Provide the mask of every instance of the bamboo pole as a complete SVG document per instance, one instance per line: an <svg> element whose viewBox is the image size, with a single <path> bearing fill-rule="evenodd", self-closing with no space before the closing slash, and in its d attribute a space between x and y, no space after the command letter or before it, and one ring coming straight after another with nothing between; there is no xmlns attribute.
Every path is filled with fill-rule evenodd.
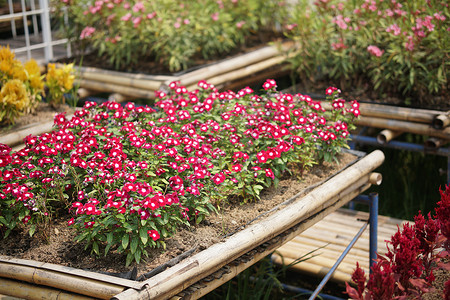
<svg viewBox="0 0 450 300"><path fill-rule="evenodd" d="M212 77L205 77L204 80L211 84L216 85L226 82L235 80L246 77L255 73L259 72L263 70L279 64L286 59L282 56L276 56L266 60L249 65L239 69L225 73ZM189 90L195 89L198 86L195 84L186 88Z"/></svg>
<svg viewBox="0 0 450 300"><path fill-rule="evenodd" d="M316 277L323 277L329 272L331 268L320 266L307 261L302 263L303 271L307 272L307 273ZM336 282L351 282L351 275L340 271L336 270L330 279ZM273 255L272 258L273 262L279 264L289 264L295 260L291 258L282 258L281 256Z"/></svg>
<svg viewBox="0 0 450 300"><path fill-rule="evenodd" d="M23 281L40 285L51 287L62 290L76 293L92 297L104 299L108 299L120 292L129 287L136 286L136 283L133 281L106 275L62 266L34 261L10 258L11 257L0 256L0 277L5 278Z"/></svg>
<svg viewBox="0 0 450 300"><path fill-rule="evenodd" d="M384 119L371 117L362 116L354 122L361 126L367 126L381 128L385 128L398 131L407 131L412 133L431 136L441 138L446 140L450 140L450 126L442 130L437 130L433 128L429 125L409 122L404 121Z"/></svg>
<svg viewBox="0 0 450 300"><path fill-rule="evenodd" d="M433 120L436 115L442 114L442 111L434 110L419 109L399 107L386 105L364 103L360 103L360 110L362 115L373 117L390 119L431 124Z"/></svg>
<svg viewBox="0 0 450 300"><path fill-rule="evenodd" d="M88 89L104 92L114 92L134 97L138 98L153 99L157 98L154 91L142 90L143 89L132 88L114 84L106 83L98 81L82 79L78 81L81 87Z"/></svg>
<svg viewBox="0 0 450 300"><path fill-rule="evenodd" d="M313 256L319 259L323 257L334 260L326 263L331 267L340 256L344 250L339 251L326 247L326 245L318 246L307 244L298 245L289 242L277 249L276 253L278 253L284 257L296 258L304 256L309 253L310 256ZM368 262L369 253L354 254L351 248L343 261L343 262L352 264L353 268L355 262L360 261L361 265L369 266L369 260Z"/></svg>
<svg viewBox="0 0 450 300"><path fill-rule="evenodd" d="M395 131L387 129L383 130L377 135L377 142L381 144L385 144L387 143L396 137L402 134L404 132L402 131Z"/></svg>
<svg viewBox="0 0 450 300"><path fill-rule="evenodd" d="M87 74L87 73L91 74L106 75L114 77L125 78L136 80L157 81L164 82L170 80L178 80L178 76L166 75L154 75L139 73L135 73L115 71L110 70L91 67L74 66L74 68L78 74ZM56 64L57 68L63 65L61 64Z"/></svg>
<svg viewBox="0 0 450 300"><path fill-rule="evenodd" d="M228 59L208 66L185 74L179 77L180 84L184 86L189 86L194 84L201 80L203 80L206 78L210 78L245 67L246 66L271 58L280 54L282 52L275 46L266 46L257 50ZM293 44L290 42L286 42L281 45L282 50L288 49Z"/></svg>
<svg viewBox="0 0 450 300"><path fill-rule="evenodd" d="M421 123L432 124L433 120L439 115L445 115L446 113L442 111L435 110L417 109L400 107L385 105L376 104L370 103L360 103L359 109L362 116L373 117L385 119L390 119L404 121ZM321 104L324 109L329 110L333 110L331 103L328 101L321 101Z"/></svg>
<svg viewBox="0 0 450 300"><path fill-rule="evenodd" d="M37 136L43 133L52 131L54 123L53 119L52 121L43 122L30 124L16 131L0 136L0 142L7 145L11 147L18 145L22 143L25 137L31 134ZM74 115L68 115L67 118L70 118Z"/></svg>
<svg viewBox="0 0 450 300"><path fill-rule="evenodd" d="M85 72L81 72L80 77L85 80L89 80L98 81L106 83L129 87L130 88L136 88L141 90L154 91L158 90L163 82L163 81L152 80L131 78L124 76L119 76L107 73L108 74Z"/></svg>
<svg viewBox="0 0 450 300"><path fill-rule="evenodd" d="M450 111L445 114L436 115L432 122L433 128L440 130L450 125Z"/></svg>
<svg viewBox="0 0 450 300"><path fill-rule="evenodd" d="M231 262L222 268L226 268L227 272L214 281L203 284L203 280L199 281L202 287L189 294L189 299L197 299L205 295L236 276L243 271L258 261L266 257L286 242L293 239L301 233L321 220L329 214L338 209L338 208L368 189L371 185L366 183L362 185L355 185L351 191L344 195L335 196L333 204L315 214L304 221L296 225L290 230L284 232L270 241L267 242L268 246L264 245L264 250L260 250L261 246L256 248L252 251L249 254L250 259L240 263Z"/></svg>
<svg viewBox="0 0 450 300"><path fill-rule="evenodd" d="M51 288L33 285L25 282L21 282L2 278L0 278L0 293L8 296L17 297L21 299L38 299L79 300L93 300L94 298L71 293L67 293ZM13 299L10 297L3 297L0 294L0 299Z"/></svg>
<svg viewBox="0 0 450 300"><path fill-rule="evenodd" d="M331 199L339 195L364 175L369 173L383 162L385 156L380 150L376 150L330 179L306 195L277 212L233 235L223 242L214 245L190 258L186 259L175 266L164 271L145 281L145 287L141 290L130 289L116 296L115 299L142 299L146 298L157 299L167 298L174 295L193 283L217 270L224 265L252 249L256 246L265 242L312 215L314 211ZM220 257L216 253L221 253Z"/></svg>

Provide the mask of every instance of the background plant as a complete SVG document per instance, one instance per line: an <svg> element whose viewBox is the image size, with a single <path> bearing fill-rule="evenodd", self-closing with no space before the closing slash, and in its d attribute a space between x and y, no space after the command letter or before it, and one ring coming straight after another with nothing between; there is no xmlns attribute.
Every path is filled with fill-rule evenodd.
<svg viewBox="0 0 450 300"><path fill-rule="evenodd" d="M447 38L449 25L449 13L448 4L442 1L415 1L411 2L366 0L348 1L327 1L315 1L313 6L309 1L301 1L288 22L286 36L296 42L297 46L288 60L292 67L306 82L322 77L326 80L338 81L342 89L352 86L364 89L367 82L380 96L384 93L396 93L426 101L429 95L441 95L445 97L448 92L449 64L449 39Z"/></svg>
<svg viewBox="0 0 450 300"><path fill-rule="evenodd" d="M56 3L62 14L67 9L70 25L63 30L75 43L80 50L95 50L99 56L104 56L116 68L126 68L150 59L162 63L172 71L177 71L188 68L196 57L207 59L219 54L226 53L244 43L249 36L259 31L267 29L274 31L274 26L283 22L285 14L285 4L274 1L249 0L241 1L231 0L215 1L211 0L191 1L170 0L166 1L99 1L75 0Z"/></svg>
<svg viewBox="0 0 450 300"><path fill-rule="evenodd" d="M321 159L333 161L338 153L337 149L345 144L353 118L359 114L356 101L347 107L338 96L338 89L330 87L327 91L334 104L333 112L326 112L319 103L304 95L292 95L277 92L275 80L266 80L263 94L257 95L249 88L221 93L213 86L201 81L197 90L190 91L176 82L170 83L170 93L158 92L157 111L149 107L137 107L131 102L124 106L110 101L100 105L88 101L69 121L63 113L55 116L55 130L37 137L29 136L25 139L26 147L16 153L4 145L0 159L0 175L2 179L0 197L0 225L5 237L20 223L25 223L30 234L34 234L37 225L56 216L64 216L68 208L73 217L67 222L79 231L76 240L85 242L97 256L112 250L127 254L126 263L138 262L148 254L147 247L165 247L164 239L172 235L179 226L199 223L209 214L224 205L229 197L236 197L241 203L258 199L262 189L277 183L281 175L296 163L304 170Z"/></svg>
<svg viewBox="0 0 450 300"><path fill-rule="evenodd" d="M15 59L14 53L10 51L9 47L0 47L0 122L7 123L14 123L14 120L23 113L29 113L33 111L41 100L43 89L43 76L41 76L38 64L33 60L28 61L24 66L19 60Z"/></svg>
<svg viewBox="0 0 450 300"><path fill-rule="evenodd" d="M9 47L0 47L0 122L6 125L13 124L18 117L23 114L33 113L44 96L47 96L47 101L53 105L60 103L64 103L65 94L72 92L74 79L73 68L73 64L64 65L57 67L53 64L48 64L48 71L46 75L41 74L40 68L36 61L32 59L28 61L24 64L18 60ZM48 91L46 95L45 91L46 87Z"/></svg>
<svg viewBox="0 0 450 300"><path fill-rule="evenodd" d="M436 208L434 217L429 213L427 218L420 213L414 219L415 223L412 225L406 224L394 234L388 244L388 251L385 256L379 256L377 262L372 268L372 272L367 283L364 273L358 264L352 278L357 287L356 289L347 284L347 292L352 299L411 299L421 299L424 294L433 290L433 284L435 277L433 272L440 268L450 270L448 261L450 246L449 240L450 234L450 185L444 190L440 190L441 200ZM448 299L450 295L450 279L445 284L444 298Z"/></svg>

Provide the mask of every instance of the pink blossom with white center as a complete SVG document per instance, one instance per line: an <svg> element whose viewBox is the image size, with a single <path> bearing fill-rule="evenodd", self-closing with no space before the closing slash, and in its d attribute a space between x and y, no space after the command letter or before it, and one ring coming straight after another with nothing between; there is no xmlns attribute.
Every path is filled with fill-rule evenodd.
<svg viewBox="0 0 450 300"><path fill-rule="evenodd" d="M384 50L380 50L377 46L371 45L367 47L367 49L370 54L377 57L381 57L384 52Z"/></svg>

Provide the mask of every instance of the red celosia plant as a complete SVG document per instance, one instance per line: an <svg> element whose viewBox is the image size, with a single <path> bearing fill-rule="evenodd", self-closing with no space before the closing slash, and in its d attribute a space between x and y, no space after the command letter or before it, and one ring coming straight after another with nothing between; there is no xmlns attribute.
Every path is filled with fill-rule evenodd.
<svg viewBox="0 0 450 300"><path fill-rule="evenodd" d="M356 289L347 284L347 293L353 299L412 299L421 299L424 294L433 290L432 285L435 279L433 271L440 268L450 270L450 264L448 263L450 246L449 240L450 236L450 186L447 186L445 191L440 190L441 200L435 210L436 214L434 218L429 213L426 219L420 212L414 219L414 225L406 224L394 234L388 244L388 251L385 257L379 255L377 262L373 266L367 285L364 272L358 264L352 278L356 285ZM450 279L445 284L444 299L450 298Z"/></svg>
<svg viewBox="0 0 450 300"><path fill-rule="evenodd" d="M85 242L95 254L108 253L111 249L127 255L127 264L134 260L138 263L147 253L147 247L165 247L163 239L172 235L179 226L201 221L212 211L218 209L228 196L238 196L243 202L258 198L262 189L278 182L279 175L295 163L306 168L320 159L333 160L340 149L345 146L352 119L359 114L357 101L346 107L336 88L328 88L327 93L333 101L333 112L327 112L308 96L277 93L275 80L268 80L264 86L265 92L257 96L249 87L236 92L219 92L212 86L201 80L198 90L190 91L176 82L170 83L170 93L158 92L157 110L149 107L136 107L132 102L122 106L114 101L98 105L90 101L69 120L63 114L55 115L55 130L37 137L29 136L25 139L26 147L16 152L3 144L0 149L0 230L5 237L20 223L27 224L31 236L39 224L56 214L65 215L68 207L71 215L68 224L75 227L79 234L76 240Z"/></svg>

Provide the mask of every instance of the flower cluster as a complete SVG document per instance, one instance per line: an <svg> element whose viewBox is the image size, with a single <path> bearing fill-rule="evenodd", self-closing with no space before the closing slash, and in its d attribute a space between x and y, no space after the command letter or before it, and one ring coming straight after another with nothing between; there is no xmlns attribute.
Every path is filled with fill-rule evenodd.
<svg viewBox="0 0 450 300"><path fill-rule="evenodd" d="M32 111L37 105L42 97L40 95L43 91L43 79L36 61L32 60L28 61L24 66L19 60L15 59L14 53L10 51L9 47L0 47L0 122L13 123L16 118L22 113Z"/></svg>
<svg viewBox="0 0 450 300"><path fill-rule="evenodd" d="M50 63L47 65L46 84L48 90L47 101L53 104L53 105L57 105L61 103L65 103L65 94L68 94L74 87L74 81L75 77L73 67L73 63L64 65L58 69L55 64Z"/></svg>
<svg viewBox="0 0 450 300"><path fill-rule="evenodd" d="M350 86L361 85L371 81L371 89L378 91L380 95L387 92L402 94L426 101L430 94L448 94L449 66L442 62L442 57L448 57L447 37L450 26L450 13L448 3L444 1L428 1L424 0L409 2L393 0L388 1L368 0L347 1L335 0L322 0L314 2L313 6L307 0L301 1L288 21L289 27L286 33L287 37L297 42L295 54L288 59L293 68L307 78L323 75L332 80L346 81Z"/></svg>
<svg viewBox="0 0 450 300"><path fill-rule="evenodd" d="M58 99L62 99L64 94L72 90L74 77L72 69L72 65L65 65L61 68L56 68L54 64L49 64L49 70L46 76L41 74L40 68L36 61L32 59L28 61L24 64L15 58L14 53L7 47L0 47L0 123L14 123L15 119L24 113L30 113L34 111L44 95L44 84L50 89L47 96L48 101L52 103Z"/></svg>
<svg viewBox="0 0 450 300"><path fill-rule="evenodd" d="M18 224L9 221L14 220L35 224L38 216L53 213L59 206L51 204L53 199L66 204L73 217L67 222L79 231L78 241L86 241L98 255L102 245L106 254L111 248L127 254L127 263L147 255L146 247L165 247L163 239L173 234L179 226L201 221L231 196L239 197L243 202L258 198L263 187L276 184L281 173L294 164L304 169L320 159L333 160L346 142L355 114L354 106L344 106L344 100L337 97L338 90L334 88L330 98L341 103L330 112L326 112L319 103L308 96L279 93L275 91L276 82L268 80L265 85L270 84L270 93L258 95L249 87L236 92L219 92L211 85L201 80L196 91L190 91L176 82L170 83L170 93L158 92L157 110L128 103L124 106L111 101L100 105L88 101L69 121L63 113L55 116L55 130L37 137L29 136L25 139L26 147L19 151L10 153L10 149L5 146L1 149L0 184L0 227L6 229L5 236Z"/></svg>
<svg viewBox="0 0 450 300"><path fill-rule="evenodd" d="M403 299L409 298L420 299L426 293L432 290L432 284L435 279L433 271L439 268L450 269L448 261L450 248L449 238L450 218L450 186L447 186L445 191L440 190L441 200L435 210L435 218L430 213L426 219L420 212L414 219L415 223L412 225L406 224L393 235L388 243L388 250L386 257L380 256L373 268L366 286L364 272L358 265L352 277L358 289L356 289L347 284L347 292L352 299ZM450 280L446 282L445 299L450 296Z"/></svg>
<svg viewBox="0 0 450 300"><path fill-rule="evenodd" d="M274 31L277 23L282 23L287 12L285 3L273 0L265 1L234 1L227 0L183 1L179 0L163 1L148 1L134 0L130 1L114 0L93 1L89 0L74 0L60 2L61 14L67 10L70 22L70 26L63 32L79 42L78 47L89 47L97 51L99 55L106 53L112 64L117 68L127 67L131 64L138 64L144 59L152 58L162 62L172 71L177 71L188 68L197 55L208 59L214 55L226 53L235 48L255 32L266 29Z"/></svg>

